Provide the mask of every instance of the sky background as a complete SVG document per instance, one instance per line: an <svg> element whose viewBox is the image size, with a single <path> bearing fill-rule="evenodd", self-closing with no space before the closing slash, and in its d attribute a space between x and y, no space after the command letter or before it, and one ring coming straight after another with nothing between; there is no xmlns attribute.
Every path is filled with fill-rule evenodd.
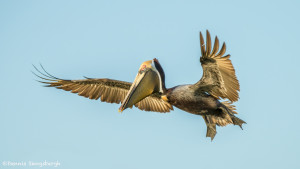
<svg viewBox="0 0 300 169"><path fill-rule="evenodd" d="M24 162L59 161L64 169L100 168L107 169L180 169L184 168L227 169L265 169L300 168L300 134L299 120L300 116L299 97L299 75L300 1L173 1L117 1L86 1L34 0L11 1L0 0L0 62L1 82L0 111L0 161ZM81 79L85 76L99 78L109 78L132 82L141 63L154 58L158 58L166 74L166 86L171 87L182 84L191 84L196 82L202 77L202 69L199 62L200 50L198 33L208 29L213 37L217 34L220 42L225 41L241 86L240 99L236 104L239 117L247 122L243 130L236 126L218 127L216 136L212 143L206 136L206 126L201 116L190 114L176 108L170 113L164 114L140 111L138 108L128 109L119 115L118 110L120 105L103 103L53 88L45 88L34 80L38 79L29 71L34 70L32 64L38 65L42 63L48 72L61 78L72 79ZM0 163L0 168L14 168L4 166ZM16 168L33 168L28 166Z"/></svg>

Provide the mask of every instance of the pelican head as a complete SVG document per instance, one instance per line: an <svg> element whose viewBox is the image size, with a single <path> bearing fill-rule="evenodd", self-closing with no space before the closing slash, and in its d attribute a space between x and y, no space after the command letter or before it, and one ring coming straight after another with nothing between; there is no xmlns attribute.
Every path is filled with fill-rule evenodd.
<svg viewBox="0 0 300 169"><path fill-rule="evenodd" d="M152 60L146 61L142 63L139 69L138 73L127 94L125 98L122 103L121 107L119 108L119 112L121 112L127 108L132 106L140 101L153 93L164 93L166 90L164 80L165 82L165 76L163 70L161 66L156 58Z"/></svg>

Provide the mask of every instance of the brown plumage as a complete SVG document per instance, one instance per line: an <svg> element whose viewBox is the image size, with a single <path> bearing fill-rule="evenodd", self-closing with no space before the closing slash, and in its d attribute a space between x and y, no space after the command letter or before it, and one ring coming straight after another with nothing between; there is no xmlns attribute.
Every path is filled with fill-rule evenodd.
<svg viewBox="0 0 300 169"><path fill-rule="evenodd" d="M35 75L42 79L47 81L38 81L45 84L47 84L46 87L55 87L58 89L62 89L66 91L70 91L72 93L78 93L78 95L91 99L97 100L99 99L103 102L111 103L115 103L119 104L125 97L129 90L131 83L127 82L109 79L98 79L88 78L80 80L68 80L62 79L55 77L50 74L41 66L45 73L44 73L39 70L34 66L34 67L40 74L44 76L44 78L36 74ZM141 110L147 111L162 112L160 113L169 112L174 109L170 104L162 100L158 94L152 94L134 105Z"/></svg>
<svg viewBox="0 0 300 169"><path fill-rule="evenodd" d="M35 68L42 76L36 75L46 81L40 82L47 84L47 86L65 90L95 100L99 99L103 102L114 103L122 103L119 110L121 112L127 108L131 108L133 105L142 110L160 112L168 112L173 109L173 106L193 114L202 116L207 126L207 131L206 136L213 140L216 134L216 126L225 126L229 124L239 125L242 128L243 121L235 116L237 113L235 107L232 103L238 101L240 88L239 83L235 74L235 70L230 60L230 55L224 56L226 49L225 42L219 51L219 40L215 36L214 46L212 47L210 32L206 31L206 46L201 31L200 34L200 42L201 54L200 61L203 68L203 77L195 84L177 86L167 89L165 86L165 74L160 64L157 59L150 60L145 62L141 65L137 75L133 83L109 79L94 79L88 78L81 80L66 80L57 78L51 75L42 67L44 73ZM218 101L221 99L229 99L222 102Z"/></svg>
<svg viewBox="0 0 300 169"><path fill-rule="evenodd" d="M202 57L200 59L201 64L203 68L203 76L200 81L195 84L196 88L197 86L199 90L207 91L212 95L218 98L228 99L233 102L238 101L239 97L238 91L240 91L240 86L235 74L235 70L230 60L230 55L223 56L226 51L226 46L225 42L218 54L217 53L219 46L219 41L216 36L215 41L214 47L211 53L211 40L209 32L207 30L207 37L206 50L205 50L203 37L201 32L200 35L200 40Z"/></svg>
<svg viewBox="0 0 300 169"><path fill-rule="evenodd" d="M175 106L190 113L200 115L202 116L207 126L207 137L215 138L216 132L216 125L221 126L225 126L229 124L239 125L242 128L244 121L234 116L234 114L237 114L235 106L231 104L239 99L240 86L235 74L235 70L230 60L230 55L223 56L226 51L226 45L224 42L221 49L218 53L219 47L219 41L217 37L215 37L214 48L211 47L211 38L210 33L206 30L206 48L205 46L204 39L200 31L200 41L201 55L200 60L203 70L203 76L196 84L179 86L169 89L166 95L170 103ZM219 102L220 98L229 100L230 101Z"/></svg>

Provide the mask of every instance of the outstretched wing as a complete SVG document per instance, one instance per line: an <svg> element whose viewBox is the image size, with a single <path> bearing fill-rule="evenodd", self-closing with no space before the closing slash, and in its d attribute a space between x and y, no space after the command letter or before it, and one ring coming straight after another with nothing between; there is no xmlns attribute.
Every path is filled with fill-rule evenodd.
<svg viewBox="0 0 300 169"><path fill-rule="evenodd" d="M96 100L101 99L102 102L115 103L119 103L123 101L126 95L130 88L131 83L127 82L109 79L98 79L88 78L80 80L68 80L62 79L55 77L50 74L41 66L44 71L44 73L39 70L34 66L34 67L41 75L34 74L45 81L38 81L45 84L47 84L46 87L54 87L68 91L70 91L73 93L78 93L78 95L83 96L87 98ZM168 112L174 108L168 103L162 100L159 95L152 94L134 105L142 110L148 111L161 112Z"/></svg>
<svg viewBox="0 0 300 169"><path fill-rule="evenodd" d="M232 64L230 59L230 55L223 56L226 51L226 46L224 42L221 50L217 53L219 49L219 41L217 37L215 39L214 45L212 50L211 42L211 38L208 31L206 31L206 48L205 46L203 37L201 31L200 34L201 55L200 61L203 68L203 77L195 85L199 90L208 92L212 95L218 98L228 99L232 102L236 102L239 98L239 94L240 88L239 83L235 74L235 70Z"/></svg>

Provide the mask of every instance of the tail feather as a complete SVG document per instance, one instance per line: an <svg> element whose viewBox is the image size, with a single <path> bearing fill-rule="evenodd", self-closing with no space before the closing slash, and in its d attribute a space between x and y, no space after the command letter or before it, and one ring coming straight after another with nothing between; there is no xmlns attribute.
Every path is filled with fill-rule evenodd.
<svg viewBox="0 0 300 169"><path fill-rule="evenodd" d="M239 125L241 129L243 129L242 126L242 124L246 123L245 124L247 123L234 115L235 114L237 114L235 106L231 104L227 101L223 102L222 101L221 107L219 107L225 109L225 111L230 117L231 118L234 125Z"/></svg>
<svg viewBox="0 0 300 169"><path fill-rule="evenodd" d="M246 122L233 115L238 113L234 111L235 109L235 107L226 102L223 104L221 103L220 107L214 113L206 115L202 115L203 119L204 119L207 126L207 130L206 137L210 137L212 141L213 140L217 132L216 131L216 125L221 126L225 126L229 124L239 125L242 130L242 124L246 123Z"/></svg>
<svg viewBox="0 0 300 169"><path fill-rule="evenodd" d="M234 125L239 125L240 128L243 129L242 126L242 124L245 124L243 123L248 124L246 122L237 117L233 115L232 117L231 115L231 118L233 122Z"/></svg>

